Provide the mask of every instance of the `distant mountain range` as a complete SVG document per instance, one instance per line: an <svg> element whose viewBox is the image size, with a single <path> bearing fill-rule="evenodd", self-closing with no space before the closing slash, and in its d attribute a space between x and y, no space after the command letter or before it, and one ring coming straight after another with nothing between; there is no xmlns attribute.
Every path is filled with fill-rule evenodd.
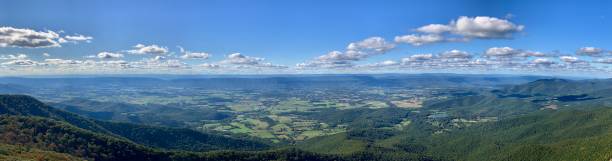
<svg viewBox="0 0 612 161"><path fill-rule="evenodd" d="M86 77L48 78L47 77L37 78L4 77L0 79L0 84L10 84L23 86L33 88L63 88L67 89L80 88L98 88L124 86L129 87L152 87L156 86L173 87L195 87L205 89L264 89L311 88L350 88L366 86L395 87L405 87L426 86L436 87L459 86L498 86L525 83L539 79L548 78L543 76L520 76L498 75L470 75L448 74L381 74L377 75L321 75L259 76L223 77L172 77L168 78L140 77ZM14 92L20 92L19 89Z"/></svg>

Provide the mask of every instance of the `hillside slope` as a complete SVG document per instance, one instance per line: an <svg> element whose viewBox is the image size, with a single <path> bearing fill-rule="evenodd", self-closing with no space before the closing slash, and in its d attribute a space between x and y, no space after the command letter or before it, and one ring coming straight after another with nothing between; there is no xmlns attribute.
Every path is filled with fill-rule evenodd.
<svg viewBox="0 0 612 161"><path fill-rule="evenodd" d="M84 119L79 116L49 107L28 96L14 95L0 95L0 138L0 144L8 147L0 146L0 158L23 160L28 158L55 160L79 160L83 158L88 160L107 161L139 160L150 161L162 161L175 160L180 161L213 160L247 160L251 161L272 160L310 160L317 161L338 160L355 160L350 158L343 158L331 155L323 155L295 149L283 149L264 151L239 151L243 149L249 149L255 146L266 146L266 145L255 142L205 134L185 129L163 128L122 123L116 123ZM151 144L156 146L183 149L189 149L195 147L206 149L226 149L227 151L193 152L185 151L171 151L145 146ZM106 132L101 132L84 129L65 120L81 120ZM44 153L45 157L39 157Z"/></svg>
<svg viewBox="0 0 612 161"><path fill-rule="evenodd" d="M43 150L35 148L31 148L6 144L0 144L0 160L13 161L27 161L25 160L39 161L85 161L85 159L75 157L67 154L50 151Z"/></svg>
<svg viewBox="0 0 612 161"><path fill-rule="evenodd" d="M453 160L607 160L612 159L612 107L601 107L593 110L579 110L541 111L536 113L472 127L440 135L434 135L429 138L424 138L421 143L429 147L429 152L433 154L444 154Z"/></svg>
<svg viewBox="0 0 612 161"><path fill-rule="evenodd" d="M237 150L246 150L265 149L267 145L259 142L233 138L212 134L203 133L187 129L173 128L168 128L121 123L99 121L86 118L48 106L32 97L23 95L0 95L0 114L4 114L22 116L35 116L53 119L59 121L63 121L80 128L112 136L123 137L140 144L167 149L190 150L197 151L220 150L226 149ZM164 139L159 139L158 135L165 136Z"/></svg>

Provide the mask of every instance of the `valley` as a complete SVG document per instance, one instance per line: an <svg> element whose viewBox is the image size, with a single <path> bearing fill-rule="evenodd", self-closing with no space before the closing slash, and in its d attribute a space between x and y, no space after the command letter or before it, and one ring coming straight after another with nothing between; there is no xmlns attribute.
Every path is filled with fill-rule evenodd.
<svg viewBox="0 0 612 161"><path fill-rule="evenodd" d="M18 84L21 89L7 88L3 90L13 90L13 94L26 94L35 97L3 96L3 114L16 115L20 117L6 116L4 129L17 125L12 123L25 121L31 116L50 118L45 124L66 124L82 130L70 135L81 136L87 133L98 133L121 142L134 142L135 151L143 150L141 155L160 157L174 156L176 160L189 160L183 157L194 155L213 157L218 151L231 150L236 152L257 153L270 150L275 154L285 155L288 151L296 155L309 152L318 157L334 157L338 160L501 160L518 157L526 151L537 157L557 155L574 148L593 148L590 143L605 149L587 156L597 158L610 157L608 142L612 123L609 106L612 101L612 96L607 91L612 88L612 80L575 80L539 77L492 75L442 75L357 75L245 78L47 78L0 78L1 83ZM48 145L31 144L27 141L15 142L10 139L1 142L8 144L23 144L29 147L55 151L59 150ZM99 158L96 160L113 160L88 153L76 153L78 149L64 149L70 156ZM4 132L3 137L12 137L25 127L17 127L12 135ZM177 154L175 150L191 151L185 154ZM21 104L22 109L13 109L15 104ZM343 86L331 85L344 80ZM27 108L41 108L39 113ZM422 81L433 82L438 84L423 84ZM483 153L499 153L495 155L483 155ZM160 142L157 138L165 138L165 142ZM45 102L40 104L35 98ZM27 135L40 135L35 132Z"/></svg>

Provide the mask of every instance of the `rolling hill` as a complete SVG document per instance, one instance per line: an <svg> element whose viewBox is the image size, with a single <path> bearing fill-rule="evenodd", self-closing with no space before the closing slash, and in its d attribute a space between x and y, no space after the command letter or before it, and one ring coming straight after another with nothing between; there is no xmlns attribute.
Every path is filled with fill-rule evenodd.
<svg viewBox="0 0 612 161"><path fill-rule="evenodd" d="M22 116L32 116L48 118L59 121L63 121L80 128L94 132L119 137L126 138L137 143L159 148L170 149L201 151L230 149L237 150L253 150L266 148L268 145L254 141L233 138L212 134L208 134L186 129L149 126L124 123L111 122L101 121L85 118L78 115L53 108L29 96L21 95L0 95L0 114L4 114ZM155 135L167 134L164 139L160 139Z"/></svg>
<svg viewBox="0 0 612 161"><path fill-rule="evenodd" d="M555 111L542 111L527 115L485 124L440 135L436 135L426 139L430 142L424 144L429 145L431 153L447 154L451 159L462 160L607 160L612 159L612 107L600 107L592 110L583 110L571 109Z"/></svg>

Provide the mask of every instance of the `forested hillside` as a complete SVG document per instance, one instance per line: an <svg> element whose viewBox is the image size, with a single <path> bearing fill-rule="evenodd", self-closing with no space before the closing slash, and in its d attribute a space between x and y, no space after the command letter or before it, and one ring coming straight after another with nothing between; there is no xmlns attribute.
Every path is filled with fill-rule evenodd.
<svg viewBox="0 0 612 161"><path fill-rule="evenodd" d="M22 116L34 116L47 118L59 121L64 121L74 126L91 131L112 136L127 138L134 142L145 145L167 149L203 151L210 150L235 149L246 150L265 149L268 145L256 141L252 141L227 137L214 134L208 134L186 129L158 127L123 123L119 123L100 121L85 118L68 112L62 111L46 105L31 97L20 95L0 95L0 114L4 114Z"/></svg>

